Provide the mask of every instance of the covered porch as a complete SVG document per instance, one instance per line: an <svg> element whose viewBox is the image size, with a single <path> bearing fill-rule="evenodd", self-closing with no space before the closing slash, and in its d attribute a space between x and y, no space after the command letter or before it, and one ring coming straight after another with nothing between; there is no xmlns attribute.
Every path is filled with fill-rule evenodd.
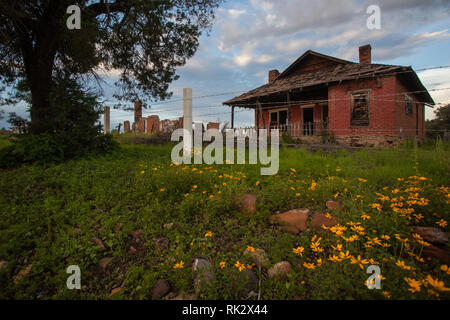
<svg viewBox="0 0 450 320"><path fill-rule="evenodd" d="M230 104L231 108L231 127L234 128L234 112L236 107L243 108L253 109L255 113L255 127L259 129L279 129L281 133L285 133L292 137L315 136L319 136L328 131L329 116L328 103L328 87L313 88L290 90L283 92L278 92L267 95L259 95L247 100L239 101Z"/></svg>

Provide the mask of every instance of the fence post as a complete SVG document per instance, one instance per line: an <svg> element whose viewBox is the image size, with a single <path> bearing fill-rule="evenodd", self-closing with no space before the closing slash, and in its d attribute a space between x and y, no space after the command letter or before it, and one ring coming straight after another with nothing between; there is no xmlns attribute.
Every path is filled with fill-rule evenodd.
<svg viewBox="0 0 450 320"><path fill-rule="evenodd" d="M110 133L110 107L104 107L104 132L105 134Z"/></svg>

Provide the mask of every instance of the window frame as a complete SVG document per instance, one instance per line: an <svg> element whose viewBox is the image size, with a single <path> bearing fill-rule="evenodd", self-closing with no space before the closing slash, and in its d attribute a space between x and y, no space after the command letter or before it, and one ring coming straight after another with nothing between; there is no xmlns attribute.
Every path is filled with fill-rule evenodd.
<svg viewBox="0 0 450 320"><path fill-rule="evenodd" d="M404 94L405 98L405 115L409 116L413 116L414 114L413 107L414 101L408 94ZM408 107L408 101L410 104L410 112L408 112L409 108Z"/></svg>
<svg viewBox="0 0 450 320"><path fill-rule="evenodd" d="M363 89L365 90L360 90L349 92L350 96L350 125L353 127L368 127L370 124L370 98L371 90L369 89ZM361 96L363 95L367 96L366 97L367 105L367 120L355 120L353 115L354 115L353 109L354 110L355 97L357 96Z"/></svg>

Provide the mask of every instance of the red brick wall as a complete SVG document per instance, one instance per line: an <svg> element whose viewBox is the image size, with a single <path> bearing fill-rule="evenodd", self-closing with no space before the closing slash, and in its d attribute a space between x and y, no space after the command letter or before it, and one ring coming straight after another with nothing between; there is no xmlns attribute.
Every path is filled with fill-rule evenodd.
<svg viewBox="0 0 450 320"><path fill-rule="evenodd" d="M328 97L329 101L329 130L335 135L366 135L393 134L395 130L396 104L392 99L393 95L387 95L395 93L396 87L396 83L394 76L380 78L380 88L376 79L356 80L338 85L334 85L329 87ZM369 126L351 126L351 91L363 90L370 89L369 122Z"/></svg>
<svg viewBox="0 0 450 320"><path fill-rule="evenodd" d="M409 97L413 99L413 104L412 109L413 113L411 115L407 115L405 110L406 104L404 93L409 91L397 78L396 85L396 92L397 94L393 100L396 100L396 108L395 106L396 115L395 124L399 131L401 127L401 135L408 136L412 136L416 135L416 128L417 130L417 135L421 138L425 136L424 123L424 104L419 102L416 96L412 94L408 94Z"/></svg>

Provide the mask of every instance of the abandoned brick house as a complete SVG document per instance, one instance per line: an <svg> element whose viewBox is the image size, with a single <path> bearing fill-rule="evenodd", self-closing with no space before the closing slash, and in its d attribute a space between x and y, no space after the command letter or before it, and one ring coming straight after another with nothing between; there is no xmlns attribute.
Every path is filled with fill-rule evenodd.
<svg viewBox="0 0 450 320"><path fill-rule="evenodd" d="M281 73L276 70L269 71L269 80L266 84L223 103L232 107L232 127L234 123L234 108L238 107L254 109L256 128L277 128L298 139L313 142L319 142L322 135L332 134L338 142L355 145L372 145L395 144L402 138L414 136L423 138L425 134L424 118L425 106L433 106L435 103L415 72L411 67L371 63L371 45L359 46L359 64L308 50Z"/></svg>

